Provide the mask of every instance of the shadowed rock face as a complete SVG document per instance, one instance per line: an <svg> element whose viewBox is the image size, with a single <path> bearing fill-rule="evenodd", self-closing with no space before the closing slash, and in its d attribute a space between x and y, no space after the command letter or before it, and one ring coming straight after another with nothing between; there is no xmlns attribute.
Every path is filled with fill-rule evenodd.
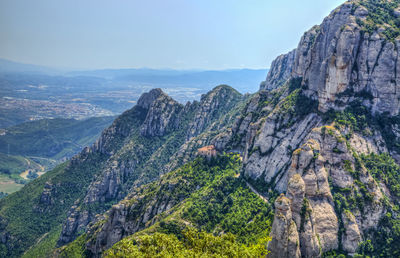
<svg viewBox="0 0 400 258"><path fill-rule="evenodd" d="M272 63L266 79L260 85L260 90L271 90L275 89L280 86L286 81L290 78L294 64L296 54L296 50L292 50L292 51L286 54L278 56Z"/></svg>
<svg viewBox="0 0 400 258"><path fill-rule="evenodd" d="M139 106L146 110L150 109L150 108L154 101L162 95L165 95L161 89L157 88L155 89L153 89L147 93L142 94L140 98L139 98L137 102L137 106Z"/></svg>
<svg viewBox="0 0 400 258"><path fill-rule="evenodd" d="M179 120L180 113L183 109L183 105L180 104L165 94L161 92L157 91L153 92L154 90L147 93L150 95L144 97L145 100L137 103L141 104L145 107L148 107L147 115L145 121L144 121L140 131L142 135L150 137L155 136L164 136L169 130L169 132L177 129Z"/></svg>

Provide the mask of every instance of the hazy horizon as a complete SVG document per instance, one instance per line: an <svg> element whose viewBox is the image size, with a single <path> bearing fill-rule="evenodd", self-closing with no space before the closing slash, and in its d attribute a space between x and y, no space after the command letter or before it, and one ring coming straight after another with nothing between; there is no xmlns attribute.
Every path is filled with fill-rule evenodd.
<svg viewBox="0 0 400 258"><path fill-rule="evenodd" d="M86 72L106 70L148 70L163 71L196 72L219 71L224 71L247 70L264 70L269 69L269 67L251 68L246 67L213 69L201 68L179 68L161 67L157 68L147 67L129 67L117 68L119 67L111 68L107 67L99 68L83 68L65 67L49 66L32 63L19 62L14 60L9 59L0 57L0 62L9 62L12 64L21 65L36 66L51 69L67 72Z"/></svg>
<svg viewBox="0 0 400 258"><path fill-rule="evenodd" d="M314 0L301 1L287 0L276 2L257 0L251 2L229 1L216 1L172 0L167 2L159 0L141 1L119 1L93 0L85 1L17 0L0 2L0 33L4 36L0 48L0 57L16 62L62 69L76 69L83 70L140 68L157 69L197 70L256 69L264 69L270 66L271 61L277 56L295 48L302 34L314 25L319 24L330 11L345 0L322 1Z"/></svg>

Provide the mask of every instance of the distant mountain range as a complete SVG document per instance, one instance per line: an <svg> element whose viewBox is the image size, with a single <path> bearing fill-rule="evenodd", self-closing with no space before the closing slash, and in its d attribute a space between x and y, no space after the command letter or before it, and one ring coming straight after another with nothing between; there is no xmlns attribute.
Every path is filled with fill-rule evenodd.
<svg viewBox="0 0 400 258"><path fill-rule="evenodd" d="M137 68L127 69L109 69L87 70L71 70L51 68L37 65L20 63L0 58L0 74L13 74L17 73L30 74L37 74L70 77L95 77L104 79L110 81L131 82L135 82L167 85L172 88L175 85L187 85L208 86L208 90L212 89L215 85L226 84L234 87L243 93L250 92L254 92L258 90L259 84L266 76L268 69L246 69L208 70L192 69L186 70L164 69Z"/></svg>
<svg viewBox="0 0 400 258"><path fill-rule="evenodd" d="M81 119L96 116L106 116L119 114L133 106L141 94L153 88L160 88L183 104L188 101L199 100L201 96L216 86L224 84L234 87L241 93L251 93L256 92L262 80L266 77L267 69L236 69L216 71L157 69L111 69L80 71L66 71L28 64L23 64L3 59L0 59L0 128L12 126L26 121L57 117Z"/></svg>
<svg viewBox="0 0 400 258"><path fill-rule="evenodd" d="M53 74L62 73L56 69L38 65L21 63L12 61L10 60L0 58L0 74L9 73L38 73Z"/></svg>

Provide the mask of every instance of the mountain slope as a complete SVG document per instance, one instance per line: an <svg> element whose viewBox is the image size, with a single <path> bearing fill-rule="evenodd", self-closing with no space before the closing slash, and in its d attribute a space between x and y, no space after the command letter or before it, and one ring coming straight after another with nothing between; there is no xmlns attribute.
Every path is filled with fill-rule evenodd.
<svg viewBox="0 0 400 258"><path fill-rule="evenodd" d="M129 248L135 248L135 237L152 236L158 232L175 236L180 239L187 234L186 230L196 229L216 234L221 232L233 234L234 238L233 243L245 244L249 246L249 250L242 247L242 255L247 253L247 257L260 256L250 250L261 241L264 246L260 251L266 253L265 245L270 229L272 214L271 204L266 203L250 190L243 179L238 176L240 172L240 158L238 154L221 156L208 161L204 158L198 158L175 171L164 175L159 181L139 188L134 191L91 226L87 233L59 251L62 257L70 257L74 255L74 251L78 250L85 256L99 256L102 252L111 247L121 239L126 238L108 251L110 255L116 252L128 253ZM236 248L231 248L233 253Z"/></svg>
<svg viewBox="0 0 400 258"><path fill-rule="evenodd" d="M398 168L399 124L398 113L400 106L397 102L397 39L395 23L400 2L366 1L349 1L332 12L320 26L314 27L303 36L296 50L274 62L268 77L261 90L247 101L241 114L226 135L217 135L222 142L221 148L226 151L231 150L240 151L244 157L243 177L265 195L269 191L276 191L283 194L275 201L275 216L271 231L272 240L269 245L272 257L318 257L341 254L382 255L388 257L397 257L399 252L397 246L400 236L394 228L398 223ZM376 19L381 15L385 20Z"/></svg>
<svg viewBox="0 0 400 258"><path fill-rule="evenodd" d="M24 123L4 129L4 134L0 136L0 152L16 155L29 156L35 156L60 160L71 157L80 151L82 148L91 144L98 138L102 130L111 124L115 117L95 117L84 120L66 119L55 118L57 119L46 119Z"/></svg>
<svg viewBox="0 0 400 258"><path fill-rule="evenodd" d="M185 241L191 241L186 232L200 235L196 241L203 244L206 236L221 244L227 231L237 236L231 243L233 249L238 251L236 243L244 244L249 248L270 232L269 257L328 257L340 255L398 257L400 252L399 213L400 168L399 164L400 128L397 63L399 41L398 24L400 1L354 0L345 3L333 11L322 23L304 34L296 50L277 58L259 92L245 98L227 86L217 87L198 102L180 105L157 89L143 95L136 106L119 117L91 149L87 149L70 164L78 169L92 167L85 155L105 158L96 164L101 167L93 173L66 216L61 217L50 226L40 231L61 230L56 255L64 256L119 255L154 253L170 243L181 247L184 253L197 245L184 245ZM200 159L191 162L197 147L214 144L218 151L240 153L243 163L233 160L218 168ZM54 238L41 242L37 234L26 246L11 254L20 254L28 245L33 245L32 252L53 240L49 253L57 247ZM57 192L51 181L45 188L43 200L57 201ZM10 255L10 245L18 243L15 229L5 224L9 245L7 251ZM0 213L10 216L8 212L22 204L3 208ZM16 199L13 195L0 202L0 206ZM272 222L270 206L274 206L274 217ZM178 250L168 249L168 254L177 254Z"/></svg>
<svg viewBox="0 0 400 258"><path fill-rule="evenodd" d="M227 86L218 86L209 94L204 96L201 102L195 102L182 105L173 100L158 89L153 90L143 95L136 106L122 114L113 123L90 148L86 148L69 162L29 184L19 192L11 195L0 201L0 214L3 224L1 232L4 252L9 255L18 256L40 238L49 235L54 235L54 230L61 230L59 244L66 243L75 239L98 214L104 212L113 204L127 195L131 188L150 182L174 167L180 166L179 162L167 167L164 166L170 162L170 158L187 141L195 141L197 135L203 132L207 127L211 127L219 120L227 116L227 112L244 99L238 92ZM219 112L208 114L204 111L208 104L218 108ZM188 136L188 128L198 123L204 126L194 129ZM15 209L23 210L23 213L15 213ZM189 155L193 156L196 150L192 150ZM35 217L35 220L29 221L28 217ZM21 227L26 227L28 234ZM203 116L195 115L201 112ZM235 117L230 114L230 120ZM212 140L212 134L207 139Z"/></svg>

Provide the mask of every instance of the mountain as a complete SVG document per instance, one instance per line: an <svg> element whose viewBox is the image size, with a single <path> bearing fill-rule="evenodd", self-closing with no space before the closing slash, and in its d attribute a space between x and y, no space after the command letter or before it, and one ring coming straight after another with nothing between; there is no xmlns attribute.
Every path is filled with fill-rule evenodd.
<svg viewBox="0 0 400 258"><path fill-rule="evenodd" d="M235 108L245 97L229 86L219 86L201 98L200 102L195 101L182 106L159 89L155 89L142 95L135 106L118 117L113 123L90 148L85 148L80 154L30 183L19 191L6 197L0 201L0 210L3 245L2 251L12 256L19 256L41 237L51 236L59 239L59 244L67 243L75 239L97 215L105 211L113 204L125 197L133 187L152 181L164 172L180 166L194 155L195 149L186 150L183 156L173 157L185 143L197 146L208 143L219 133L223 125L234 121L239 109ZM16 208L25 212L16 212Z"/></svg>
<svg viewBox="0 0 400 258"><path fill-rule="evenodd" d="M26 64L12 61L5 59L0 58L0 73L18 73L39 74L45 73L50 74L56 74L61 72L54 69L43 66L36 65L30 64Z"/></svg>
<svg viewBox="0 0 400 258"><path fill-rule="evenodd" d="M354 0L337 7L319 26L315 26L305 33L296 49L276 59L259 91L251 95L243 95L226 85L216 87L196 101L182 105L157 88L142 95L135 106L118 117L95 143L70 160L0 201L0 252L4 256L47 257L90 257L181 256L218 254L222 256L267 257L332 257L341 256L398 257L400 240L399 226L400 166L400 128L397 63L400 35L399 25L400 1Z"/></svg>
<svg viewBox="0 0 400 258"><path fill-rule="evenodd" d="M76 154L83 148L93 143L99 136L102 130L111 124L115 117L94 117L85 120L65 119L60 118L52 119L45 119L24 123L2 130L2 135L0 135L0 152L14 155L35 156L59 160L69 158Z"/></svg>
<svg viewBox="0 0 400 258"><path fill-rule="evenodd" d="M99 136L102 130L111 124L115 117L96 117L84 120L64 119L47 119L23 123L16 126L0 130L0 192L4 194L9 194L19 189L30 180L35 178L63 162L82 150L86 146L91 145Z"/></svg>
<svg viewBox="0 0 400 258"><path fill-rule="evenodd" d="M132 107L143 93L153 88L161 88L178 102L183 103L200 99L201 95L211 90L215 85L226 84L232 85L241 93L258 91L259 83L266 74L266 69L239 69L215 71L136 69L114 69L58 73L29 73L16 71L12 72L6 67L2 67L0 61L0 128L5 128L29 121L52 118L64 118L83 119L91 117L111 116L119 114ZM23 64L16 64L19 68Z"/></svg>

